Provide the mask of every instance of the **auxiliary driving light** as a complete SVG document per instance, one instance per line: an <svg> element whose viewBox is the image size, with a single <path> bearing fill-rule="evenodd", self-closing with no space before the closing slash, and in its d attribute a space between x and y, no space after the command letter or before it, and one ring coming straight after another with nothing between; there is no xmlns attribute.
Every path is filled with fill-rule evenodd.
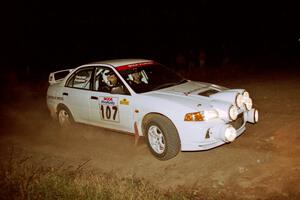
<svg viewBox="0 0 300 200"><path fill-rule="evenodd" d="M237 136L236 129L231 126L228 126L225 130L224 137L225 135L225 140L226 142L230 142L234 141Z"/></svg>
<svg viewBox="0 0 300 200"><path fill-rule="evenodd" d="M231 120L236 120L238 115L238 108L236 106L232 105L229 110L229 113L228 113Z"/></svg>
<svg viewBox="0 0 300 200"><path fill-rule="evenodd" d="M243 95L239 94L236 96L236 104L238 108L241 108L243 105Z"/></svg>
<svg viewBox="0 0 300 200"><path fill-rule="evenodd" d="M247 115L247 121L251 123L257 123L259 119L259 113L257 109L253 108L252 109L248 111L246 117Z"/></svg>
<svg viewBox="0 0 300 200"><path fill-rule="evenodd" d="M259 118L259 114L257 109L255 109L254 114L254 119L255 123L257 123Z"/></svg>

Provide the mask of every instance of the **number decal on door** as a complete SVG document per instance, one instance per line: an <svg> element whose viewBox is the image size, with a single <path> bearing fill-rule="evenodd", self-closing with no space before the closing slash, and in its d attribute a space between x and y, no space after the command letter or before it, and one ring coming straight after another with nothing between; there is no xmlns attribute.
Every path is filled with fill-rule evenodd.
<svg viewBox="0 0 300 200"><path fill-rule="evenodd" d="M100 109L101 111L101 115L102 119L107 120L111 120L116 121L116 119L118 111L118 107L116 106L107 106L101 105Z"/></svg>
<svg viewBox="0 0 300 200"><path fill-rule="evenodd" d="M119 102L117 97L101 97L99 98L100 104L99 103L100 109L100 116L101 120L116 122L119 122L119 115L118 102Z"/></svg>

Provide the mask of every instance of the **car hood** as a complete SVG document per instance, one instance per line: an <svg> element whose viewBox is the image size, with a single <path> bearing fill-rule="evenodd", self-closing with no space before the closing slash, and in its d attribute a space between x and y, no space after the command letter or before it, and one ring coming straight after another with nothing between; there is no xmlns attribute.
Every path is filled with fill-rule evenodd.
<svg viewBox="0 0 300 200"><path fill-rule="evenodd" d="M143 95L155 98L156 98L174 103L188 107L192 109L200 110L207 109L211 108L211 104L212 98L209 96L221 92L227 89L224 87L208 83L191 81L188 81L188 82L178 85L146 93Z"/></svg>

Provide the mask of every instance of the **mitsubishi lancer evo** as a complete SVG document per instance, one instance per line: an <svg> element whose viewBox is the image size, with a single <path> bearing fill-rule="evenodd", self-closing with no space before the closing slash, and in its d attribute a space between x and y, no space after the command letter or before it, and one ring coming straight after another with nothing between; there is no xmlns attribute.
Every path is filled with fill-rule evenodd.
<svg viewBox="0 0 300 200"><path fill-rule="evenodd" d="M153 60L139 59L116 59L85 64L73 69L66 69L50 73L49 78L49 86L47 92L47 103L51 116L56 119L61 127L68 127L75 123L82 123L129 133L137 137L144 136L151 153L159 160L167 160L173 158L181 151L194 151L207 150L233 141L245 131L247 122L254 124L258 121L258 110L254 108L249 92L244 89L231 89L214 84L189 80L182 77L169 68Z"/></svg>

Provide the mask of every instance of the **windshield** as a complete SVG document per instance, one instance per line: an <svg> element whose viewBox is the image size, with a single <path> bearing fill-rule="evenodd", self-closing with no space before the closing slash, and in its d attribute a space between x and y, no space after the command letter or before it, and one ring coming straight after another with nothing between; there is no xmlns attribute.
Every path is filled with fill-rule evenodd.
<svg viewBox="0 0 300 200"><path fill-rule="evenodd" d="M122 67L118 69L119 72L123 78L131 87L136 93L142 93L160 89L173 86L176 85L186 82L186 80L170 69L160 64L148 64L146 65L140 65L132 67Z"/></svg>

